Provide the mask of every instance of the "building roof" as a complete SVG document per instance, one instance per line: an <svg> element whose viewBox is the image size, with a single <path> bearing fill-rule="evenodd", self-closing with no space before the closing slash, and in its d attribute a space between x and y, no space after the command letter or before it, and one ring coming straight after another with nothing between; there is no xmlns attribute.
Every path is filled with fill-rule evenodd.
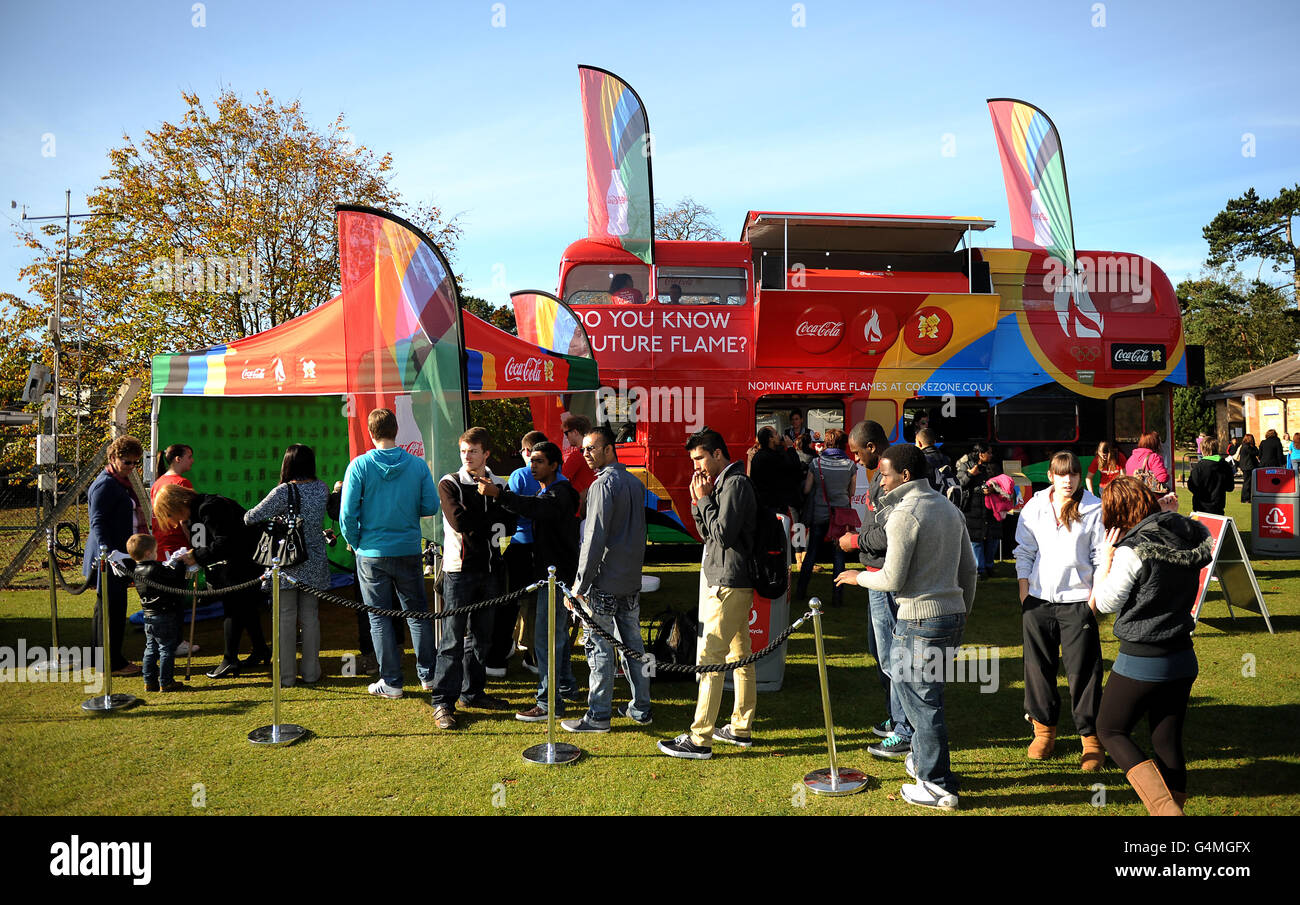
<svg viewBox="0 0 1300 905"><path fill-rule="evenodd" d="M1238 396L1242 394L1262 390L1271 392L1300 394L1300 355L1291 355L1281 360L1239 376L1211 389L1207 394L1208 399L1219 399Z"/></svg>

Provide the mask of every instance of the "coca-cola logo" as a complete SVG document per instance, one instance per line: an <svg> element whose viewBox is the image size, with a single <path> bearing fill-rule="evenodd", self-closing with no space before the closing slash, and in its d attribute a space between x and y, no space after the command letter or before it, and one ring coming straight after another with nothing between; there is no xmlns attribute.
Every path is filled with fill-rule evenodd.
<svg viewBox="0 0 1300 905"><path fill-rule="evenodd" d="M812 354L821 354L829 351L839 344L844 334L845 321L837 307L822 303L811 306L799 314L794 322L794 340L799 347Z"/></svg>
<svg viewBox="0 0 1300 905"><path fill-rule="evenodd" d="M265 378L265 368L244 368L241 373L241 379L247 380L252 379L256 379L260 380Z"/></svg>
<svg viewBox="0 0 1300 905"><path fill-rule="evenodd" d="M1155 371L1165 367L1166 351L1164 345L1152 344L1117 344L1111 344L1111 366L1116 369Z"/></svg>
<svg viewBox="0 0 1300 905"><path fill-rule="evenodd" d="M422 439L417 439L400 446L406 451L412 455L418 457L423 458L425 448Z"/></svg>
<svg viewBox="0 0 1300 905"><path fill-rule="evenodd" d="M504 373L506 381L523 381L540 382L542 378L543 361L539 358L529 358L522 361L518 361L512 357L507 362Z"/></svg>
<svg viewBox="0 0 1300 905"><path fill-rule="evenodd" d="M795 332L796 336L840 337L843 327L843 322L828 321L817 324L813 324L805 321L798 325Z"/></svg>

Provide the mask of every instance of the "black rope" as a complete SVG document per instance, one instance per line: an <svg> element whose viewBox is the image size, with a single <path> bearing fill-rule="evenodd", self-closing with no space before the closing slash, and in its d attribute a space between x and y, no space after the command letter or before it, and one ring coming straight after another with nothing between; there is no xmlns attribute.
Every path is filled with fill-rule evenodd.
<svg viewBox="0 0 1300 905"><path fill-rule="evenodd" d="M176 596L188 599L192 597L212 597L234 593L260 586L267 576L263 575L240 584L220 587L212 587L203 590L193 589L178 589L172 586L159 584L140 577L133 576L132 580L138 588L142 587L153 590L168 596Z"/></svg>
<svg viewBox="0 0 1300 905"><path fill-rule="evenodd" d="M561 582L557 587L575 604L573 611L583 623L586 629L604 640L630 659L637 662L651 661L657 671L698 674L730 672L758 661L770 655L788 639L813 614L809 612L800 617L764 648L738 660L714 664L689 665L659 662L652 654L635 651L619 641L594 622L584 610L582 602Z"/></svg>
<svg viewBox="0 0 1300 905"><path fill-rule="evenodd" d="M436 613L428 611L397 609L381 609L299 582L287 576L283 576L302 591L314 594L321 600L351 609L385 617L430 620L443 619L509 603L536 589L534 585L473 604Z"/></svg>

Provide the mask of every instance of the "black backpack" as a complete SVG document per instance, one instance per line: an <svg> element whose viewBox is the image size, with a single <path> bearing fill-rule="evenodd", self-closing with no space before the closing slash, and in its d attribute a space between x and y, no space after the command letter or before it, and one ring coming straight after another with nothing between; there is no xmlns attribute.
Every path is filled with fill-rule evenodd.
<svg viewBox="0 0 1300 905"><path fill-rule="evenodd" d="M937 453L933 455L926 454L926 459L931 471L929 482L935 490L946 497L959 509L963 508L963 495L950 459L942 453Z"/></svg>
<svg viewBox="0 0 1300 905"><path fill-rule="evenodd" d="M753 547L750 557L749 571L754 590L761 596L768 599L777 599L787 592L789 578L787 548L788 540L784 526L774 510L760 505L757 511L756 528Z"/></svg>
<svg viewBox="0 0 1300 905"><path fill-rule="evenodd" d="M674 664L694 666L696 661L699 624L694 614L690 612L676 612L670 609L654 618L657 626L650 649L657 664ZM693 672L665 671L655 671L651 679L658 680L678 681L695 678Z"/></svg>

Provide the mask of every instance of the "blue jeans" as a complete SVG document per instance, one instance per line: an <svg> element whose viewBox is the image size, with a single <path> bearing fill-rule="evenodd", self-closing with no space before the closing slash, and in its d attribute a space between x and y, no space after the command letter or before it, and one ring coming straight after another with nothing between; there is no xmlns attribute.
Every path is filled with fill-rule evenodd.
<svg viewBox="0 0 1300 905"><path fill-rule="evenodd" d="M423 576L423 558L419 555L392 557L369 557L357 555L356 560L358 585L365 605L383 609L398 609L424 612L428 609ZM400 625L394 618L369 614L371 634L382 680L389 686L402 688L402 641ZM434 665L433 628L429 620L407 618L416 658L418 678L423 683L428 681ZM399 606L393 606L394 593Z"/></svg>
<svg viewBox="0 0 1300 905"><path fill-rule="evenodd" d="M572 670L569 613L563 602L563 594L557 588L554 654L556 658L557 687L556 716L564 712L563 696L576 694L579 686ZM547 587L538 590L535 622L534 641L539 678L536 696L537 704L542 710L548 710L548 674L550 655L547 643L548 627L547 607L548 595Z"/></svg>
<svg viewBox="0 0 1300 905"><path fill-rule="evenodd" d="M495 608L489 607L464 614L453 615L444 619L441 640L438 647L431 699L431 705L454 708L459 698L472 699L483 693L486 683L486 663L492 639ZM500 577L493 573L465 572L446 572L444 578L444 609L453 611L490 598L498 593Z"/></svg>
<svg viewBox="0 0 1300 905"><path fill-rule="evenodd" d="M894 733L906 739L912 738L913 730L904 711L898 691L889 675L890 656L897 612L897 605L891 592L868 590L872 629L868 639L870 652L876 659L881 686L885 693L885 702Z"/></svg>
<svg viewBox="0 0 1300 905"><path fill-rule="evenodd" d="M951 792L958 792L958 779L951 769L943 700L944 682L964 632L966 614L961 613L919 620L896 620L891 651L891 678L898 691L905 713L914 730L911 749L918 778L931 782Z"/></svg>
<svg viewBox="0 0 1300 905"><path fill-rule="evenodd" d="M179 643L182 630L182 615L180 611L161 612L146 610L143 617L146 642L142 662L143 677L146 684L171 685L174 677L174 652Z"/></svg>
<svg viewBox="0 0 1300 905"><path fill-rule="evenodd" d="M594 588L589 592L588 603L595 623L633 651L644 653L639 616L639 594L613 595ZM614 666L614 647L587 629L584 644L590 672L588 710L585 719L598 726L608 726L612 713ZM632 696L629 715L638 720L651 718L650 681L647 668L641 663L632 661L620 653L623 671L630 685Z"/></svg>
<svg viewBox="0 0 1300 905"><path fill-rule="evenodd" d="M971 540L971 545L977 567L977 572L982 576L996 562L999 550L999 537L989 537L982 541Z"/></svg>

